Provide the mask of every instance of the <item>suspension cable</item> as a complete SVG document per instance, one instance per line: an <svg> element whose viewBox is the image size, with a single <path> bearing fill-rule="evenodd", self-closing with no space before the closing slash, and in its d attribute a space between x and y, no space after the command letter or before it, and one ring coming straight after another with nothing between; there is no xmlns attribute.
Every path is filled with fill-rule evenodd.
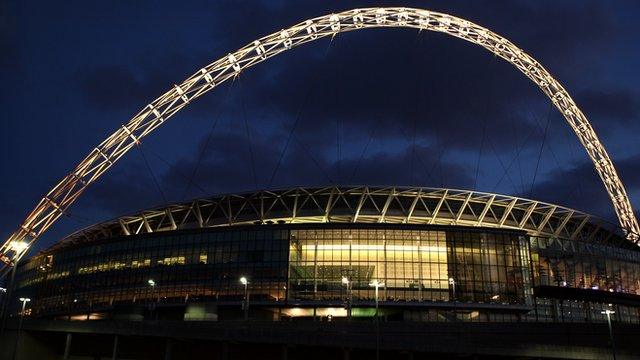
<svg viewBox="0 0 640 360"><path fill-rule="evenodd" d="M422 167L423 167L428 178L433 182L432 172L426 164L420 155L416 150L417 130L417 124L416 119L419 114L418 104L423 103L420 101L415 101L416 106L414 109L415 113L412 124L413 126L411 137L407 135L404 128L398 123L398 128L402 136L404 137L407 144L411 149L410 156L410 181L413 185L414 181L415 165L414 165L416 158L420 163ZM406 57L409 62L412 58L419 61L419 59L415 59L420 51L424 49L424 40L427 36L428 33L423 33L419 30L416 34L410 47L412 54ZM424 66L417 66L420 71L419 81L420 85L424 82L425 77ZM421 85L418 92L418 96L424 95L422 94L424 89ZM410 106L406 106L406 110L410 108Z"/></svg>
<svg viewBox="0 0 640 360"><path fill-rule="evenodd" d="M331 184L335 186L336 182L330 175L327 170L322 167L319 162L313 155L311 151L300 141L296 139L296 141L297 145L301 147L303 151L307 154L313 163L320 169L322 173Z"/></svg>
<svg viewBox="0 0 640 360"><path fill-rule="evenodd" d="M512 131L514 135L515 148L515 157L517 160L518 173L519 175L521 190L520 188L520 193L524 194L526 190L526 187L523 174L522 167L521 157L520 157L518 152L520 140L519 133L516 127L517 116L514 116L514 111L511 107L508 112L508 121L510 122ZM511 101L509 103L513 104L515 102ZM508 93L511 95L511 92Z"/></svg>
<svg viewBox="0 0 640 360"><path fill-rule="evenodd" d="M269 180L267 188L270 188L278 172L293 136L294 133L302 116L304 108L309 100L311 96L312 90L319 78L320 71L317 71L314 78L310 83L302 103L297 112L295 120L293 125L287 137L284 148L282 150L273 172ZM332 37L323 56L323 62L326 62L328 55L333 43L333 39Z"/></svg>
<svg viewBox="0 0 640 360"><path fill-rule="evenodd" d="M204 144L198 155L198 157L196 161L196 165L188 179L187 186L182 196L184 199L190 189L191 185L195 185L194 181L200 166L213 135L221 117L223 105L227 103L232 89L235 82L235 77L232 82L228 86L222 101L218 105L215 112L214 119L212 123L206 139Z"/></svg>
<svg viewBox="0 0 640 360"><path fill-rule="evenodd" d="M185 174L181 171L178 170L175 166L175 164L173 164L161 156L156 152L152 151L149 150L151 149L146 149L148 153L149 152L162 162L169 168L173 168L178 175L188 182L192 182L192 185L198 189L205 196L211 195L211 193L205 189L194 180L196 179L191 179Z"/></svg>
<svg viewBox="0 0 640 360"><path fill-rule="evenodd" d="M340 144L341 146L340 132L341 120L339 115L336 115L336 156L337 162L336 160L337 176L337 181L340 182L342 177L341 174L341 149ZM335 108L339 108L337 106L337 98L338 96L336 91L335 96L336 101L334 105L336 105Z"/></svg>
<svg viewBox="0 0 640 360"><path fill-rule="evenodd" d="M327 170L320 163L313 155L309 149L303 142L298 139L295 139L298 146L300 146L307 155L320 171L327 179L331 184L335 184L335 182L332 178ZM274 114L278 117L284 119L285 117L282 112L278 110L276 106L270 97L266 96L265 97ZM282 123L283 127L287 124L283 119Z"/></svg>
<svg viewBox="0 0 640 360"><path fill-rule="evenodd" d="M432 176L432 172L433 168L432 167L430 172L429 168L422 157L421 157L419 153L416 153L416 158L420 163L420 164L425 170L425 172L430 181L434 181L433 177ZM411 140L409 136L407 134L404 128L400 125L398 125L401 134L405 140L407 144L407 145L411 145Z"/></svg>
<svg viewBox="0 0 640 360"><path fill-rule="evenodd" d="M168 206L168 201L153 170L144 152L144 149L142 143L138 143L137 147L143 159L148 170L151 175L154 182L163 200L165 206Z"/></svg>
<svg viewBox="0 0 640 360"><path fill-rule="evenodd" d="M240 78L238 78L239 87L240 93L240 99L246 135L247 140L251 166L254 185L254 187L257 191L258 187L258 183L254 155L251 136L250 135L250 131L246 111L246 105L245 101L243 84Z"/></svg>
<svg viewBox="0 0 640 360"><path fill-rule="evenodd" d="M99 222L100 221L95 220L95 219L84 216L80 216L73 213L68 210L67 210L63 212L63 215L70 219L74 220L79 224L83 226L85 226L95 224Z"/></svg>
<svg viewBox="0 0 640 360"><path fill-rule="evenodd" d="M546 124L544 128L543 137L538 156L535 169L533 178L531 186L529 193L529 198L531 198L532 197L536 179L539 168L540 163L546 140L551 117L550 115L552 106L550 102L548 113L547 111L547 120Z"/></svg>
<svg viewBox="0 0 640 360"><path fill-rule="evenodd" d="M578 164L579 162L578 158L576 154L575 145L575 138L571 138L572 132L571 134L570 128L566 126L562 126L563 132L565 138L565 142L569 144L569 150L572 160L574 164ZM584 183L585 179L582 177L578 177L578 181L577 185L574 190L575 192L576 199L579 199L584 192Z"/></svg>
<svg viewBox="0 0 640 360"><path fill-rule="evenodd" d="M344 135L341 131L341 127L343 126L340 114L336 114L335 118L336 122L336 164L336 173L337 171L336 180L339 185L343 179L342 168L342 142ZM335 89L333 92L333 108L338 110L339 106L338 106L340 98L338 91L341 88L335 85L341 77L343 68L342 61L335 68L333 72L333 79L332 83ZM348 48L353 48L348 37L344 37L344 42L349 43ZM336 48L334 52L339 54L341 44L336 44Z"/></svg>
<svg viewBox="0 0 640 360"><path fill-rule="evenodd" d="M489 103L495 99L494 95L492 91L487 91L487 97L491 97L491 99L485 100L484 109L482 116L482 136L478 153L478 156L476 164L475 174L473 186L473 190L477 190L477 183L479 175L479 171L484 145L487 136L486 131L489 109ZM491 66L496 58L496 56L491 56L487 67L491 67ZM477 84L476 82L474 93L477 94L478 90Z"/></svg>
<svg viewBox="0 0 640 360"><path fill-rule="evenodd" d="M416 156L416 120L414 116L412 124L412 144L411 149L410 170L410 184L414 186L414 160Z"/></svg>
<svg viewBox="0 0 640 360"><path fill-rule="evenodd" d="M504 173L509 181L514 190L517 190L517 187L511 176L509 171L509 167L506 167L504 163L498 153L492 141L489 141L492 151L496 157L504 172Z"/></svg>
<svg viewBox="0 0 640 360"><path fill-rule="evenodd" d="M352 184L366 152L371 143L376 132L377 126L382 117L381 116L377 118L376 119L376 120L373 125L374 125L370 132L369 131L369 136L367 141L358 159L351 175L349 179L349 183Z"/></svg>
<svg viewBox="0 0 640 360"><path fill-rule="evenodd" d="M559 174L565 172L554 150L549 139L545 144L547 148L551 154L552 158L554 161ZM584 181L583 177L578 177L578 183L576 187L570 187L570 194L578 203L580 199L579 195L580 193L580 188L583 181ZM543 126L540 121L540 120L537 116L533 116L539 129L543 129ZM550 123L549 127L549 131L553 130L553 129ZM550 110L548 111L552 112L551 111L552 107L550 103ZM549 116L554 116L550 112Z"/></svg>
<svg viewBox="0 0 640 360"><path fill-rule="evenodd" d="M516 154L510 161L508 165L504 171L502 175L498 181L494 186L491 192L495 193L497 188L504 179L504 178L508 176L508 172L511 168L515 162L517 157L519 157L522 152L525 148L527 144L531 139L535 133L535 129L531 129L533 130L529 132L520 146Z"/></svg>
<svg viewBox="0 0 640 360"><path fill-rule="evenodd" d="M473 191L477 190L477 183L479 175L479 172L482 155L486 134L486 120L483 124L482 129L482 136L476 164L475 174L473 186Z"/></svg>

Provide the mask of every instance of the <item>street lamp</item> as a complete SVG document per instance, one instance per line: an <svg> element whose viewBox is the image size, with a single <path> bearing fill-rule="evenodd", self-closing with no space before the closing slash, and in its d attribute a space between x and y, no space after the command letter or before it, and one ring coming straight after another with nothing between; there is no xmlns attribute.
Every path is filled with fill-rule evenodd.
<svg viewBox="0 0 640 360"><path fill-rule="evenodd" d="M4 304L5 298L4 298L7 292L7 288L1 287L0 288L0 296L1 294L0 300L0 304L2 307L2 314L0 314L3 318L4 314Z"/></svg>
<svg viewBox="0 0 640 360"><path fill-rule="evenodd" d="M156 294L155 293L156 282L153 279L149 279L148 281L148 285L151 287L152 291L152 296L153 298ZM157 301L160 299L155 300Z"/></svg>
<svg viewBox="0 0 640 360"><path fill-rule="evenodd" d="M452 297L455 302L456 296L456 283L454 278L452 277L451 276L448 280L449 285L453 286L452 287L453 295Z"/></svg>
<svg viewBox="0 0 640 360"><path fill-rule="evenodd" d="M613 360L616 360L616 355L614 339L612 329L611 318L611 314L613 314L616 312L608 309L600 312L603 314L606 314L607 318L608 327L610 339L612 350Z"/></svg>
<svg viewBox="0 0 640 360"><path fill-rule="evenodd" d="M31 299L30 298L23 297L18 299L22 302L20 317L19 324L17 332L15 344L14 348L13 359L15 359L17 355L19 343L23 321L25 311L26 303L31 301Z"/></svg>
<svg viewBox="0 0 640 360"><path fill-rule="evenodd" d="M369 285L375 288L375 313L376 319L378 316L379 301L378 297L379 293L379 288L385 286L385 283L381 282L377 280L373 280Z"/></svg>
<svg viewBox="0 0 640 360"><path fill-rule="evenodd" d="M351 319L352 309L352 285L349 279L345 276L344 275L341 279L341 283L345 285L346 286L348 298L347 299L347 317L349 321Z"/></svg>
<svg viewBox="0 0 640 360"><path fill-rule="evenodd" d="M151 288L151 292L152 298L156 296L155 292L156 282L152 279L148 279L147 283ZM150 314L151 319L153 320L154 316L154 311L155 306L152 301L152 303L149 304ZM156 316L157 314L157 313L155 314Z"/></svg>
<svg viewBox="0 0 640 360"><path fill-rule="evenodd" d="M23 317L25 308L27 302L29 302L32 300L29 298L25 298L23 297L18 299L22 302L22 307L21 314Z"/></svg>
<svg viewBox="0 0 640 360"><path fill-rule="evenodd" d="M244 287L244 296L242 304L242 308L244 311L244 321L248 320L249 310L249 301L248 286L249 282L245 276L240 277L240 282Z"/></svg>
<svg viewBox="0 0 640 360"><path fill-rule="evenodd" d="M379 287L385 286L385 283L381 282L377 280L372 280L372 281L369 285L375 288L375 309L376 331L376 360L379 359L379 321L378 312L379 302L378 297L379 291Z"/></svg>

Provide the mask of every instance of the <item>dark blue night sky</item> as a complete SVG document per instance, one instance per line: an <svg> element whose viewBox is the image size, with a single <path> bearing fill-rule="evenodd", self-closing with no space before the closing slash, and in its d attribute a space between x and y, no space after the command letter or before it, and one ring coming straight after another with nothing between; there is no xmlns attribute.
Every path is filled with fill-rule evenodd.
<svg viewBox="0 0 640 360"><path fill-rule="evenodd" d="M305 45L252 68L232 83L215 89L179 113L102 177L43 238L37 248L48 246L66 234L96 222L152 206L218 193L300 185L354 184L444 186L524 196L565 205L615 220L610 202L586 154L569 127L538 88L512 66L477 46L441 34L405 29L377 29L349 33ZM464 17L505 36L541 62L563 84L589 118L617 166L636 209L640 209L640 67L640 5L633 1L424 1L420 2L312 1L221 1L5 1L0 4L1 129L0 236L8 236L38 200L97 144L157 96L210 62L260 37L312 17L351 8L383 5L421 7ZM278 162L291 133L291 140L278 167Z"/></svg>

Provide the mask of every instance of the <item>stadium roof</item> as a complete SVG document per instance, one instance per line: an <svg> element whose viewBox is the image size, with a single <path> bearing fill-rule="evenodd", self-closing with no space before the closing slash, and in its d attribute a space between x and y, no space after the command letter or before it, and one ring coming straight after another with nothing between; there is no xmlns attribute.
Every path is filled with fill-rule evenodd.
<svg viewBox="0 0 640 360"><path fill-rule="evenodd" d="M299 187L272 191L266 190L235 194L220 195L143 211L94 225L72 234L55 244L49 251L67 245L116 237L175 230L257 224L326 223L373 223L451 225L524 230L530 235L582 241L626 247L632 247L630 242L624 240L622 233L615 225L601 219L579 211L556 205L528 199L482 192L439 188L401 187L333 186L316 188Z"/></svg>

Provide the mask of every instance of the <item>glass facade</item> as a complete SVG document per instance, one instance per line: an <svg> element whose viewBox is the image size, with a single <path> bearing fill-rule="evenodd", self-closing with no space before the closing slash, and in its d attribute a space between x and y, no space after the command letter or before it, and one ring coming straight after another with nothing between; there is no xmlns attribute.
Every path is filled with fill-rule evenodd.
<svg viewBox="0 0 640 360"><path fill-rule="evenodd" d="M250 279L253 299L280 301L284 299L285 295L288 242L289 234L287 230L229 230L170 234L160 233L135 239L123 238L109 242L64 248L54 254L36 257L20 267L17 281L19 289L29 293L34 300L33 310L45 312L86 307L105 307L121 304L156 301L181 303L192 299L228 301L238 300L243 294L242 286L238 280L243 275ZM155 286L149 285L152 279Z"/></svg>
<svg viewBox="0 0 640 360"><path fill-rule="evenodd" d="M16 296L31 297L31 315L53 317L57 314L106 313L121 305L154 304L186 307L185 314L206 313L208 304L237 308L244 297L244 287L239 280L244 275L249 281L247 289L253 307L288 317L321 316L344 316L346 300L351 297L355 315L369 316L375 297L374 281L381 282L378 298L385 313L410 321L509 321L574 322L607 321L600 311L613 308L616 312L614 320L635 323L640 320L640 252L574 241L529 236L520 231L466 227L375 224L322 224L280 225L272 224L161 232L65 246L36 256L19 266L16 279Z"/></svg>
<svg viewBox="0 0 640 360"><path fill-rule="evenodd" d="M526 294L530 294L530 289L526 289L524 280L529 278L528 247L523 235L509 232L480 232L469 230L412 230L360 229L311 229L307 230L293 230L291 234L289 280L290 298L297 300L311 299L316 300L339 299L344 298L345 286L341 281L344 276L350 281L353 299L374 299L374 290L370 284L375 280L383 283L381 299L389 301L448 301L452 299L475 302L524 303Z"/></svg>
<svg viewBox="0 0 640 360"><path fill-rule="evenodd" d="M626 250L598 244L593 244L571 240L540 237L531 237L531 257L534 287L553 287L565 290L577 289L600 294L607 292L611 294L625 296L623 299L630 299L634 296L640 296L640 252ZM633 323L640 323L640 302L638 298L616 304L614 299L595 301L581 301L577 299L550 298L538 297L535 301L535 311L528 316L538 321L555 322L605 322L607 316L601 312L607 309L615 308L614 318L618 321ZM630 301L637 304L629 305Z"/></svg>
<svg viewBox="0 0 640 360"><path fill-rule="evenodd" d="M531 242L536 251L531 254L534 265L535 279L535 285L548 285L587 289L602 290L620 293L640 294L640 252L615 249L611 247L594 244L586 245L577 241L532 237Z"/></svg>

